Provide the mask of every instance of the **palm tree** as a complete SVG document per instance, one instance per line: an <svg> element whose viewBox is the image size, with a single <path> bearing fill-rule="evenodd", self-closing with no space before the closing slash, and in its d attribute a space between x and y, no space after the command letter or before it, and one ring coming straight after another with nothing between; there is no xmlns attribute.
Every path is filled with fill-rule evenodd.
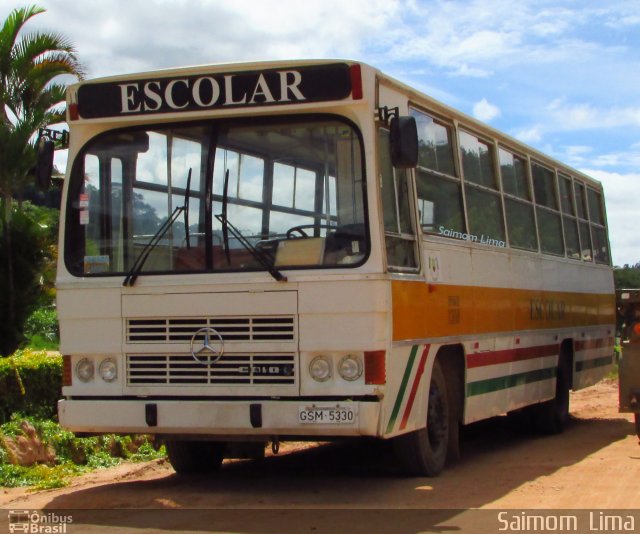
<svg viewBox="0 0 640 534"><path fill-rule="evenodd" d="M30 169L34 166L36 157L34 137L40 128L64 121L65 86L56 80L62 75L71 75L82 78L83 69L76 56L76 52L71 42L61 34L46 32L34 32L21 35L24 26L32 17L46 11L36 5L12 10L0 29L0 223L7 264L7 319L11 328L21 330L15 311L14 266L11 238L11 224L14 194L27 182Z"/></svg>

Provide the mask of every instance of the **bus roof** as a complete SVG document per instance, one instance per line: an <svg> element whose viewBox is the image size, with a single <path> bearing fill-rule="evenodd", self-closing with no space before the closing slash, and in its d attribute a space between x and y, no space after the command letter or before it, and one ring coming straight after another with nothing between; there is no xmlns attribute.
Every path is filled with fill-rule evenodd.
<svg viewBox="0 0 640 534"><path fill-rule="evenodd" d="M496 139L498 143L524 155L528 155L543 164L554 167L567 174L578 176L594 188L601 190L603 185L597 180L491 126L428 95L386 74L373 66L353 60L335 59L317 59L313 60L234 62L190 66L155 70L97 78L76 83L69 86L68 94L77 95L81 87L118 85L124 82L132 83L137 81L181 77L254 72L275 71L285 69L312 69L320 67L360 65L362 69L373 74L381 84L406 95L410 104L432 112L441 118L458 123L465 129L469 129L477 134ZM332 98L332 94L327 93L326 99L321 97L318 101ZM345 93L338 91L341 99ZM83 119L92 119L83 115ZM325 80L324 87L328 86ZM72 99L68 97L70 104Z"/></svg>

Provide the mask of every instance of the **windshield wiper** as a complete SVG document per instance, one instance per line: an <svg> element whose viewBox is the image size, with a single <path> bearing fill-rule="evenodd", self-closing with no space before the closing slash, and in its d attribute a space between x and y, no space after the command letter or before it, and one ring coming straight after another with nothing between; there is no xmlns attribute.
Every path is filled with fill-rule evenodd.
<svg viewBox="0 0 640 534"><path fill-rule="evenodd" d="M141 271L152 250L157 246L160 241L171 227L182 211L185 213L185 225L188 225L188 211L190 191L190 186L192 169L190 168L188 174L184 205L176 207L169 218L165 220L139 254L123 282L123 286L128 287L132 287ZM187 247L189 249L189 238L188 229L186 229Z"/></svg>
<svg viewBox="0 0 640 534"><path fill-rule="evenodd" d="M231 265L228 232L228 221L227 217L228 201L229 168L225 171L225 176L223 188L222 211L221 215L222 219L218 219L222 222L223 243L227 265Z"/></svg>
<svg viewBox="0 0 640 534"><path fill-rule="evenodd" d="M232 234L251 254L271 275L276 281L283 282L287 282L287 277L284 275L276 268L271 259L267 254L259 250L250 243L233 224L229 222L223 209L223 213L214 216L222 223L223 227L227 228Z"/></svg>
<svg viewBox="0 0 640 534"><path fill-rule="evenodd" d="M184 203L184 215L185 235L186 247L188 250L191 248L190 243L189 217L189 212L190 192L191 186L192 168L189 168L186 187Z"/></svg>

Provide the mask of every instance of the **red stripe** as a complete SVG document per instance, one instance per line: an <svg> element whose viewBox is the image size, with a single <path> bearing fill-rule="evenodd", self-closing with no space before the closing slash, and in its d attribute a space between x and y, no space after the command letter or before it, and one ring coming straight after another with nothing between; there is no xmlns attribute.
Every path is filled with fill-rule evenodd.
<svg viewBox="0 0 640 534"><path fill-rule="evenodd" d="M551 345L509 349L497 351L476 353L467 355L467 368L472 368L505 363L520 361L541 357L557 355L560 349L557 344Z"/></svg>
<svg viewBox="0 0 640 534"><path fill-rule="evenodd" d="M428 343L423 350L414 381L401 422L399 428L401 430L405 428L414 402L417 392L419 383L424 372L425 364L430 346Z"/></svg>

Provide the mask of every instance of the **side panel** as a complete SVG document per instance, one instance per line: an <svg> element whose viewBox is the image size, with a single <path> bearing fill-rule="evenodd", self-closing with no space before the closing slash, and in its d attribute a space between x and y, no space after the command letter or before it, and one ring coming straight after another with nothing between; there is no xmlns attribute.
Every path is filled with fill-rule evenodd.
<svg viewBox="0 0 640 534"><path fill-rule="evenodd" d="M426 425L428 402L428 386L430 382L434 359L437 353L437 346L430 344L414 344L394 347L388 360L386 394L381 409L379 434L387 438L421 428Z"/></svg>
<svg viewBox="0 0 640 534"><path fill-rule="evenodd" d="M424 426L430 372L439 348L445 345L463 344L465 356L465 401L464 422L469 423L553 398L560 350L563 341L568 340L573 344L573 388L577 389L593 384L605 376L613 362L614 300L608 289L610 271L545 260L530 256L480 251L455 246L439 251L426 252L425 265L436 266L427 273L428 282L419 280L392 280L394 361L394 373L406 373L407 390L414 382L419 384L413 403L420 405L410 411L403 428L397 422L382 429L387 432L400 432ZM429 347L422 379L415 381L421 365L410 360L419 361L425 346ZM406 398L398 405L396 419L400 418L406 405ZM390 388L391 397L397 398L400 387ZM594 293L585 293L585 288L593 289ZM387 422L394 419L387 413Z"/></svg>

